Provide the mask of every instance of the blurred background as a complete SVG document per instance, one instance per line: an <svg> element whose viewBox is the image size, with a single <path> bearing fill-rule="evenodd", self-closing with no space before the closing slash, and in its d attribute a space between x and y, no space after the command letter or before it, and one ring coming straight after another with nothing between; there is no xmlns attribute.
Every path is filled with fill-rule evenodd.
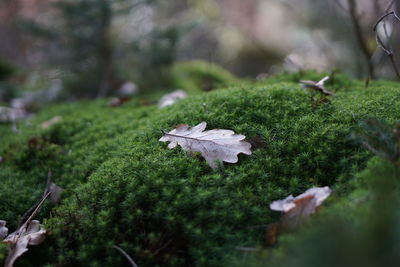
<svg viewBox="0 0 400 267"><path fill-rule="evenodd" d="M0 0L0 103L25 109L34 98L44 102L56 99L72 99L104 97L117 94L118 90L126 93L147 92L162 89L178 89L171 79L171 71L176 63L196 60L204 68L212 68L219 65L240 77L255 79L283 71L293 72L308 69L330 72L339 70L353 77L362 79L375 78L396 79L395 73L384 51L378 47L373 29L375 22L384 14L397 8L394 1L386 0L172 0L165 1L148 0ZM378 28L384 42L396 48L398 22L389 17Z"/></svg>

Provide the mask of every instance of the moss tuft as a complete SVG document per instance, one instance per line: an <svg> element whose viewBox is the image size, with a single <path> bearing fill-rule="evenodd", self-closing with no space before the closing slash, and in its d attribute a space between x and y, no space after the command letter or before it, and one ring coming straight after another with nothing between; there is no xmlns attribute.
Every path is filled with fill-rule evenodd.
<svg viewBox="0 0 400 267"><path fill-rule="evenodd" d="M202 61L191 61L187 62L176 63L171 70L172 87L186 90L189 92L205 91L206 92L222 87L229 85L232 85L239 80L230 73L217 65L210 63Z"/></svg>

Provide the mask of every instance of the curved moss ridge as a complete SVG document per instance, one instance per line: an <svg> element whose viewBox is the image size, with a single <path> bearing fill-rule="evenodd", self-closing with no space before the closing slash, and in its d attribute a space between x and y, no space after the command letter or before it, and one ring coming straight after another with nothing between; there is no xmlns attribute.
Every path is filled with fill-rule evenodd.
<svg viewBox="0 0 400 267"><path fill-rule="evenodd" d="M171 73L172 87L175 88L183 89L191 93L201 91L210 91L218 88L235 84L240 80L228 71L215 64L214 64L205 61L197 60L194 61L182 62L174 64L171 69Z"/></svg>
<svg viewBox="0 0 400 267"><path fill-rule="evenodd" d="M278 215L267 208L270 202L290 194L298 194L313 185L336 185L338 192L347 192L346 182L363 167L370 154L347 138L352 128L360 120L370 116L387 120L390 124L397 120L400 109L400 97L398 85L393 83L372 83L366 91L360 83L350 83L347 87L338 89L336 96L331 98L331 103L313 107L311 97L314 93L303 90L295 83L274 82L266 80L260 84L196 95L163 110L152 107L140 107L136 102L113 109L107 108L103 101L67 105L50 109L39 115L31 124L34 125L55 115L63 116L64 120L48 130L25 129L21 137L6 137L10 140L0 148L4 161L0 166L0 179L3 185L0 190L0 216L10 222L10 229L17 223L17 218L41 196L48 168L53 171L54 181L66 189L64 202L49 215L50 204L39 215L50 219L45 222L52 233L46 244L31 250L20 260L21 264L41 265L47 263L75 266L125 266L125 260L111 245L119 245L131 255L140 266L221 265L236 252L235 246L255 246L264 236L263 230L255 226L269 223L276 220ZM258 149L250 156L241 155L238 164L226 164L225 169L217 172L212 170L201 157L189 157L180 149L171 150L158 140L162 132L182 123L193 125L206 120L209 129L218 128L231 129L248 137L263 136L266 145ZM28 142L34 135L38 142Z"/></svg>

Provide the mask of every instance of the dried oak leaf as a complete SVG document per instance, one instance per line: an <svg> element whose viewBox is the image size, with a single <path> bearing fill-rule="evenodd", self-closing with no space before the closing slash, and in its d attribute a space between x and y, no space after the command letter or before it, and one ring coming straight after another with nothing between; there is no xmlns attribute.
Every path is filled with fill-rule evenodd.
<svg viewBox="0 0 400 267"><path fill-rule="evenodd" d="M214 169L218 168L218 161L223 162L234 163L238 162L238 154L242 153L247 155L251 155L251 144L244 141L245 137L246 136L237 134L230 130L216 129L205 131L206 126L206 122L203 122L189 129L188 125L181 125L171 131L164 134L165 135L158 140L162 142L171 142L168 146L171 149L175 148L178 144L186 151L191 152L200 152L210 166Z"/></svg>
<svg viewBox="0 0 400 267"><path fill-rule="evenodd" d="M10 250L8 256L6 260L5 267L12 267L17 259L24 253L28 250L28 245L37 245L41 244L44 240L46 235L46 229L36 220L32 220L27 224L25 223L16 231L7 236L2 242L10 245Z"/></svg>
<svg viewBox="0 0 400 267"><path fill-rule="evenodd" d="M8 228L6 226L6 221L2 220L0 220L0 241L4 239L7 236L8 232Z"/></svg>
<svg viewBox="0 0 400 267"><path fill-rule="evenodd" d="M62 117L60 116L56 116L40 124L40 128L45 129L47 129L55 124L56 124L61 121L62 121Z"/></svg>
<svg viewBox="0 0 400 267"><path fill-rule="evenodd" d="M65 190L56 184L52 182L51 182L47 190L49 192L50 192L49 198L51 202L56 203L58 203L60 201L62 192Z"/></svg>
<svg viewBox="0 0 400 267"><path fill-rule="evenodd" d="M329 187L315 187L308 190L302 194L296 197L294 197L291 195L284 199L275 201L270 204L270 210L280 211L284 213L282 220L282 226L285 228L294 228L298 226L302 219L307 218L311 214L315 212L322 204L326 198L330 195L332 191Z"/></svg>
<svg viewBox="0 0 400 267"><path fill-rule="evenodd" d="M163 108L171 105L178 101L187 97L187 93L181 90L177 90L169 94L164 95L160 100L158 104L159 108Z"/></svg>
<svg viewBox="0 0 400 267"><path fill-rule="evenodd" d="M115 97L111 99L108 104L108 107L117 107L122 105L130 101L132 99L129 97Z"/></svg>
<svg viewBox="0 0 400 267"><path fill-rule="evenodd" d="M0 107L0 122L14 122L18 120L26 118L28 115L27 113L24 109L16 108Z"/></svg>
<svg viewBox="0 0 400 267"><path fill-rule="evenodd" d="M329 76L327 76L317 82L308 80L300 80L300 83L303 87L313 89L320 92L325 95L331 96L335 94L324 87L324 83L329 79Z"/></svg>

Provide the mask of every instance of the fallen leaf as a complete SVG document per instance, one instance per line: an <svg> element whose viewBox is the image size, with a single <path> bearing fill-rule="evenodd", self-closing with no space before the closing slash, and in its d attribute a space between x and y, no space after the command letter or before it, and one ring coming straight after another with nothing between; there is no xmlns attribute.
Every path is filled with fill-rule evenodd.
<svg viewBox="0 0 400 267"><path fill-rule="evenodd" d="M216 129L205 131L206 126L206 122L203 122L189 129L188 125L182 125L165 134L158 140L162 142L170 142L168 148L172 149L179 145L186 151L191 152L200 152L210 166L214 169L218 168L218 161L223 162L234 163L238 162L238 154L241 153L251 155L251 144L244 141L245 137L246 136L237 134L230 130Z"/></svg>
<svg viewBox="0 0 400 267"><path fill-rule="evenodd" d="M160 100L158 104L159 108L163 108L171 105L182 99L186 98L187 96L186 92L185 92L181 90L177 90L169 94L163 96Z"/></svg>
<svg viewBox="0 0 400 267"><path fill-rule="evenodd" d="M305 192L297 197L289 196L284 199L275 201L270 204L270 210L280 211L284 213L281 224L282 224L283 228L290 229L296 228L300 223L303 219L314 213L322 204L326 198L328 198L332 191L329 187L316 187L309 189Z"/></svg>
<svg viewBox="0 0 400 267"><path fill-rule="evenodd" d="M6 226L6 221L2 220L0 220L0 240L2 240L7 236L8 232L8 228Z"/></svg>
<svg viewBox="0 0 400 267"><path fill-rule="evenodd" d="M50 192L49 199L50 201L54 203L58 203L60 201L62 192L64 191L63 188L62 188L56 184L52 182L51 182L48 187L47 192Z"/></svg>
<svg viewBox="0 0 400 267"><path fill-rule="evenodd" d="M19 98L12 99L11 103L11 107L19 109L30 110L35 110L39 109L44 106L44 105L57 99L61 96L62 88L62 83L61 79L52 79L50 87L47 89L36 91L30 91L26 92Z"/></svg>
<svg viewBox="0 0 400 267"><path fill-rule="evenodd" d="M121 97L124 98L132 96L138 93L139 91L139 89L135 83L131 82L124 82L121 87L117 90L117 94Z"/></svg>
<svg viewBox="0 0 400 267"><path fill-rule="evenodd" d="M26 118L28 114L27 113L24 109L16 108L0 107L0 122L14 122L18 120Z"/></svg>
<svg viewBox="0 0 400 267"><path fill-rule="evenodd" d="M33 220L28 223L29 224L25 223L16 231L7 236L2 242L10 245L10 250L8 256L6 260L5 267L12 267L17 259L24 253L28 250L28 245L37 245L41 244L44 240L47 232L45 228L36 220Z"/></svg>
<svg viewBox="0 0 400 267"><path fill-rule="evenodd" d="M40 124L40 128L45 129L46 129L61 121L62 119L62 117L60 116L56 116L52 118L51 119L44 122Z"/></svg>
<svg viewBox="0 0 400 267"><path fill-rule="evenodd" d="M334 93L328 90L324 87L324 83L329 79L329 76L324 77L324 78L317 82L308 80L300 80L300 83L303 87L313 89L322 93L325 95L329 95L330 96L334 95Z"/></svg>
<svg viewBox="0 0 400 267"><path fill-rule="evenodd" d="M126 103L127 102L129 102L131 98L129 97L115 97L113 98L112 98L108 104L108 107L117 107L122 105Z"/></svg>

